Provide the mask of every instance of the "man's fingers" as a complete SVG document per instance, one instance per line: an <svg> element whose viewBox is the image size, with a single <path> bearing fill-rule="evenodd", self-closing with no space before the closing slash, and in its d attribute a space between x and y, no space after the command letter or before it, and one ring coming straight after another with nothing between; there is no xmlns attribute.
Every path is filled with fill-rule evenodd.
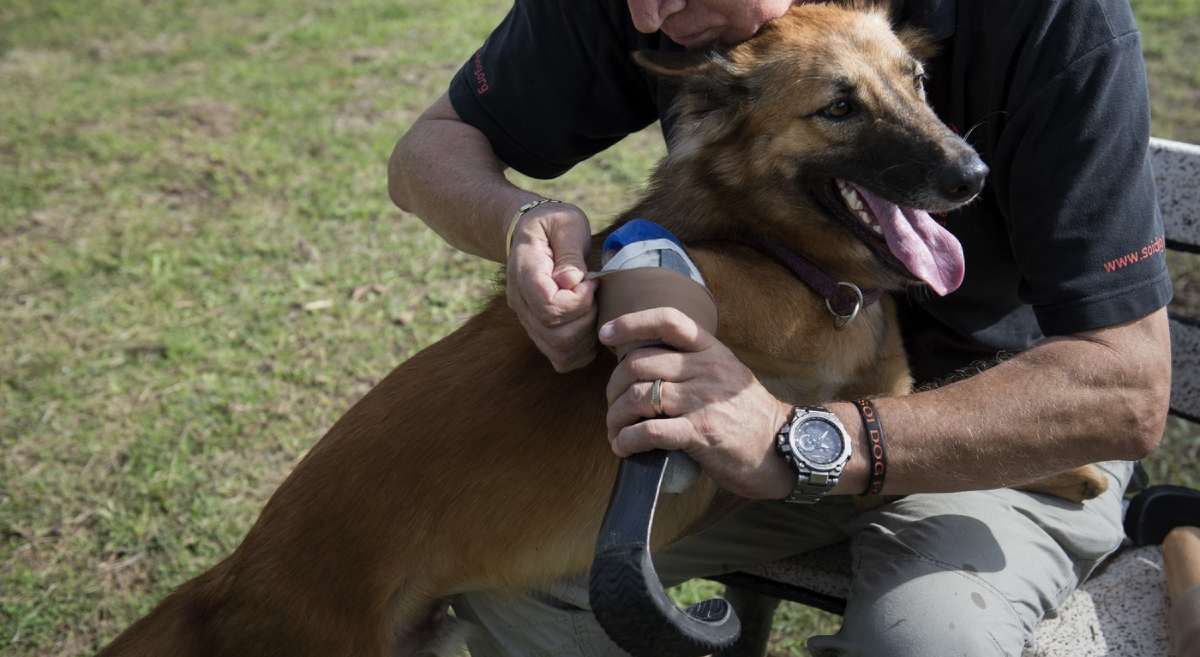
<svg viewBox="0 0 1200 657"><path fill-rule="evenodd" d="M596 357L596 340L594 336L594 329L596 318L596 312L594 305L590 312L575 320L552 329L541 328L538 333L544 343L538 347L550 360L557 372L563 373L584 367Z"/></svg>
<svg viewBox="0 0 1200 657"><path fill-rule="evenodd" d="M543 325L552 327L572 321L590 312L595 306L596 281L584 279L582 275L575 277L572 267L557 275L553 273L556 266L554 258L549 252L542 252L531 248L515 253L508 274L507 290L510 306L519 311L521 307L526 308L530 316ZM519 297L523 304L515 304L513 296ZM572 284L563 287L564 282Z"/></svg>
<svg viewBox="0 0 1200 657"><path fill-rule="evenodd" d="M586 256L590 249L591 239L590 226L577 222L558 222L548 224L546 231L554 263L551 276L555 284L561 289L570 290L584 282L587 273Z"/></svg>
<svg viewBox="0 0 1200 657"><path fill-rule="evenodd" d="M691 377L685 370L686 363L682 353L651 347L643 347L631 351L613 372L606 389L607 399L610 405L616 404L621 396L637 386L639 382L652 382L656 379L679 383L687 380Z"/></svg>
<svg viewBox="0 0 1200 657"><path fill-rule="evenodd" d="M564 359L560 362L551 361L556 371L560 373L566 373L588 366L596 357L597 353L593 342L593 346L589 347L586 351L572 359Z"/></svg>
<svg viewBox="0 0 1200 657"><path fill-rule="evenodd" d="M660 418L648 420L623 428L611 441L613 451L619 456L624 457L654 449L675 450L685 450L694 443L695 431L691 423L685 418Z"/></svg>
<svg viewBox="0 0 1200 657"><path fill-rule="evenodd" d="M610 321L600 328L599 335L601 342L611 347L635 341L653 340L662 342L680 350L692 352L701 351L717 344L716 339L685 314L677 309L664 307L630 313Z"/></svg>
<svg viewBox="0 0 1200 657"><path fill-rule="evenodd" d="M651 400L653 382L637 382L619 391L618 396L614 399L610 396L610 402L606 418L609 439L613 440L622 429L642 421L656 417ZM612 393L610 384L610 394Z"/></svg>
<svg viewBox="0 0 1200 657"><path fill-rule="evenodd" d="M555 327L569 323L591 314L594 322L595 307L595 281L584 281L573 289L560 289L551 278L538 276L533 278L524 278L516 284L515 294L520 298L529 317L541 325L548 327ZM514 291L510 288L510 298Z"/></svg>
<svg viewBox="0 0 1200 657"><path fill-rule="evenodd" d="M542 323L530 309L526 301L518 295L509 294L509 305L514 311L523 327L540 352L547 357L558 372L566 372L581 368L592 361L596 354L596 340L594 333L597 312L594 306L585 309L582 317L554 326L548 326Z"/></svg>
<svg viewBox="0 0 1200 657"><path fill-rule="evenodd" d="M529 263L534 258L546 261L537 263L538 274L545 275L557 289L571 290L584 281L587 273L586 256L590 250L591 238L590 222L577 207L567 203L543 204L519 218L520 223L514 227L514 238L509 261L510 268ZM548 298L553 291L547 289L544 298Z"/></svg>
<svg viewBox="0 0 1200 657"><path fill-rule="evenodd" d="M550 297L542 297L538 285L524 286L520 283L530 283L529 277L517 282L509 281L508 302L538 349L551 361L557 371L566 372L582 367L594 360L596 343L595 326L598 312L594 294L594 282L586 281L574 290L560 290L551 282L540 290L550 293ZM532 295L526 291L533 287Z"/></svg>
<svg viewBox="0 0 1200 657"><path fill-rule="evenodd" d="M506 292L509 304L535 344L560 373L580 368L592 361L596 353L595 325L597 314L595 298L596 282L587 279L584 255L590 247L590 225L585 215L575 206L565 203L546 203L523 214L513 228L512 248L509 255Z"/></svg>
<svg viewBox="0 0 1200 657"><path fill-rule="evenodd" d="M555 316L559 318L559 323L572 321L587 314L591 314L594 323L597 308L595 293L598 283L594 280L583 280L570 288L557 288L551 297L549 307L557 310ZM591 329L593 333L595 328L593 323Z"/></svg>

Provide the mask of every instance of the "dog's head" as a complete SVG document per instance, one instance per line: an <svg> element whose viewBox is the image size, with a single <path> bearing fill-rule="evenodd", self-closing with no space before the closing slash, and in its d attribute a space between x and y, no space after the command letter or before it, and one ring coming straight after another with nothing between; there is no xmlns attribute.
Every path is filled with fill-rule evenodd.
<svg viewBox="0 0 1200 657"><path fill-rule="evenodd" d="M882 10L805 3L764 27L757 37L729 49L688 53L681 56L638 54L638 62L649 71L680 86L670 150L658 184L680 184L671 177L691 175L713 204L727 208L737 198L739 229L763 233L811 256L836 274L857 275L862 283L895 289L918 278L943 295L959 286L964 272L959 242L928 215L953 210L977 197L988 171L974 150L942 123L925 101L923 56L929 48L917 33L895 32Z"/></svg>

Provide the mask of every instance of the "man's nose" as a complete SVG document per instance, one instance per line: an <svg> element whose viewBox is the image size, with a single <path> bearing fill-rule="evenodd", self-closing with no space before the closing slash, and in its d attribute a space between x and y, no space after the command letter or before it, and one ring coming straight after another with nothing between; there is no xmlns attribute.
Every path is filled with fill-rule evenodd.
<svg viewBox="0 0 1200 657"><path fill-rule="evenodd" d="M635 28L640 32L649 34L658 31L667 17L685 8L688 0L628 0L628 5Z"/></svg>

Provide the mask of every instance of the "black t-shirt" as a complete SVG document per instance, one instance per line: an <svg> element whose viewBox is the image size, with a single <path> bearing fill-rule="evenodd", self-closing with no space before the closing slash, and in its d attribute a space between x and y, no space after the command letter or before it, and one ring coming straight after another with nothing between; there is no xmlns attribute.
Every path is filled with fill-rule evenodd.
<svg viewBox="0 0 1200 657"><path fill-rule="evenodd" d="M1070 334L1137 318L1163 307L1170 300L1171 286L1161 248L1162 230L1148 157L1149 103L1139 38L1127 0L907 0L900 20L926 29L940 44L940 54L930 63L929 98L942 120L964 134L992 170L981 200L946 217L947 226L963 243L967 266L964 284L949 296L900 300L906 344L917 381L933 381L975 361L1026 348L1044 336ZM668 110L675 91L640 72L628 54L634 50L683 50L662 34L644 35L635 31L625 0L517 0L511 12L451 82L450 100L461 117L487 135L500 158L514 169L536 177L553 177L660 118L670 134Z"/></svg>

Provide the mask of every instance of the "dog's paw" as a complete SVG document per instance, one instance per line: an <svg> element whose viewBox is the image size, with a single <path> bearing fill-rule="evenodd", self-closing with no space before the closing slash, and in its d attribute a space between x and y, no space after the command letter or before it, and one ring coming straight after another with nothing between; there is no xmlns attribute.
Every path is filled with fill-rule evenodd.
<svg viewBox="0 0 1200 657"><path fill-rule="evenodd" d="M1079 469L1081 473L1083 492L1083 499L1093 499L1099 496L1108 490L1109 484L1107 477L1097 468L1089 465Z"/></svg>
<svg viewBox="0 0 1200 657"><path fill-rule="evenodd" d="M1094 466L1089 465L1060 473L1016 488L1020 490L1049 494L1076 503L1095 498L1108 490L1108 480L1100 470Z"/></svg>

